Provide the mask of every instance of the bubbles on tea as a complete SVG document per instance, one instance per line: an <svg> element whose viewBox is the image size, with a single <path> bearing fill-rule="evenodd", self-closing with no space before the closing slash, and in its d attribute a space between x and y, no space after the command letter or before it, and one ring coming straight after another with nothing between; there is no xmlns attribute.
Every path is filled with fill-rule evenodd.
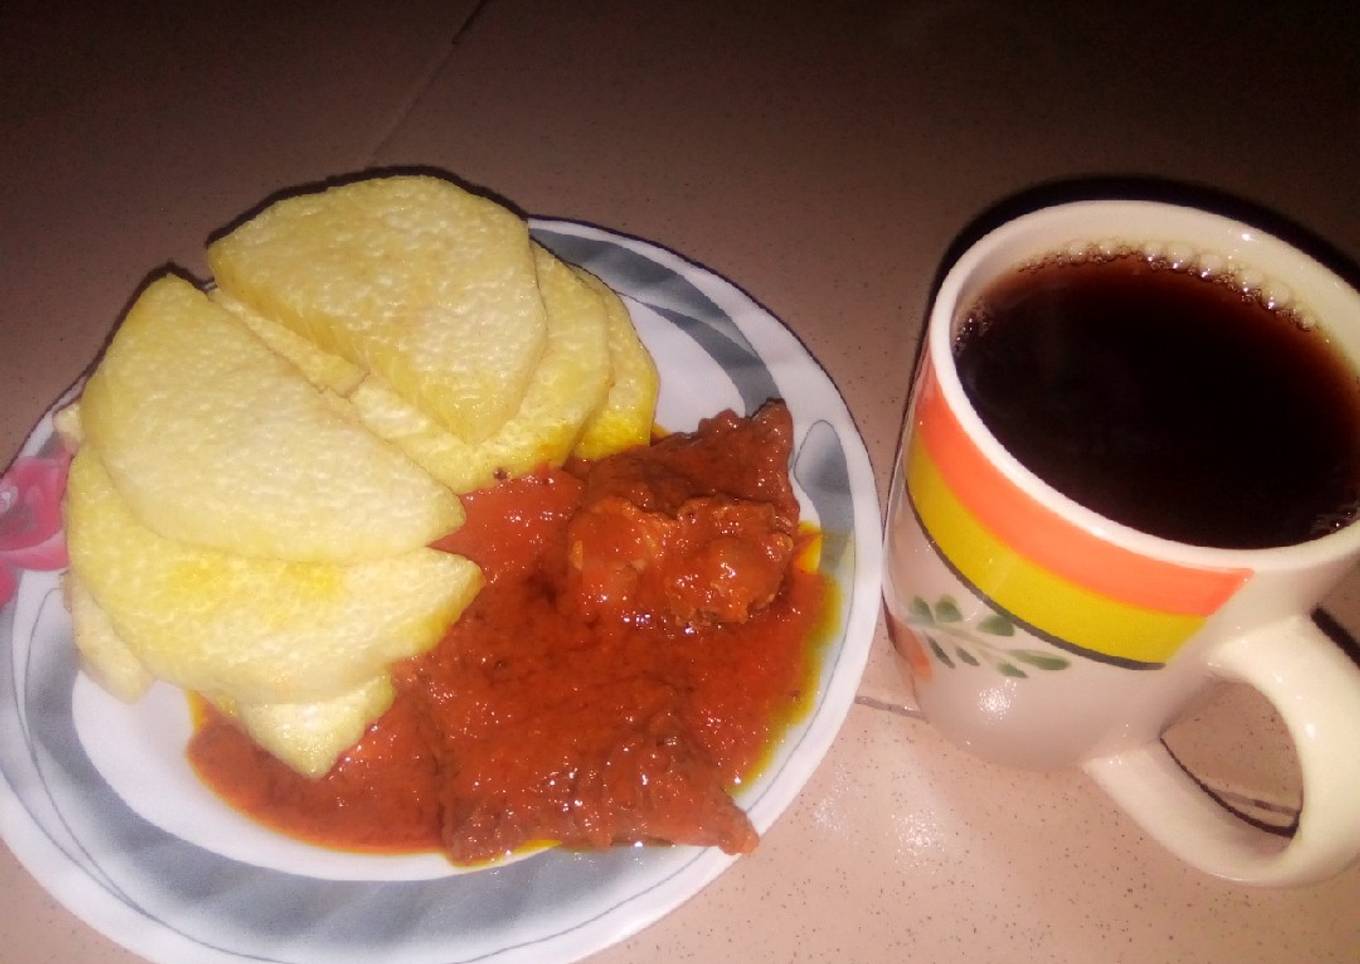
<svg viewBox="0 0 1360 964"><path fill-rule="evenodd" d="M1104 263L1126 258L1138 257L1152 269L1184 272L1204 280L1220 283L1236 291L1244 300L1258 304L1306 331L1317 325L1316 315L1309 307L1298 301L1291 287L1256 268L1239 263L1234 257L1211 250L1197 248L1188 242L1153 239L1138 241L1116 238L1093 240L1074 239L1052 252L1029 260L1018 266L1017 271L1031 271L1058 264Z"/></svg>
<svg viewBox="0 0 1360 964"><path fill-rule="evenodd" d="M1247 295L1260 289L1265 283L1265 275L1259 270L1252 268L1244 268L1236 274L1234 279L1239 291Z"/></svg>
<svg viewBox="0 0 1360 964"><path fill-rule="evenodd" d="M1223 257L1212 253L1204 253L1195 261L1194 271L1201 279L1206 280L1216 279L1223 276L1227 263Z"/></svg>
<svg viewBox="0 0 1360 964"><path fill-rule="evenodd" d="M1174 270L1183 270L1190 266L1195 257L1196 253L1190 245L1182 242L1174 242L1167 246L1165 258L1168 267Z"/></svg>

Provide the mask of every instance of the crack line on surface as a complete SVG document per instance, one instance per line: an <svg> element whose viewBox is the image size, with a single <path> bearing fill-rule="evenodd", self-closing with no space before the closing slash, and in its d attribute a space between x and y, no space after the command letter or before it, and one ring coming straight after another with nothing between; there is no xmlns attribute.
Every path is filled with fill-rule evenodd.
<svg viewBox="0 0 1360 964"><path fill-rule="evenodd" d="M454 33L442 53L435 57L414 86L411 93L394 113L392 120L368 153L365 162L365 166L372 166L413 112L420 101L431 88L444 68L452 58L460 44L492 0L479 0Z"/></svg>
<svg viewBox="0 0 1360 964"><path fill-rule="evenodd" d="M1214 786L1194 773L1177 755L1163 738L1160 742L1179 768L1210 797L1219 805L1240 820L1260 830L1276 836L1291 837L1297 829L1299 812L1292 809L1283 809L1278 805L1259 800L1254 797ZM1267 811L1293 817L1288 825L1282 826L1268 822L1248 812L1243 802ZM1238 802L1236 807L1233 802L1234 797Z"/></svg>
<svg viewBox="0 0 1360 964"><path fill-rule="evenodd" d="M924 715L920 710L906 706L902 704L885 701L870 696L856 695L854 702L859 705L913 719L924 720Z"/></svg>
<svg viewBox="0 0 1360 964"><path fill-rule="evenodd" d="M1216 792L1223 797L1243 805L1293 818L1297 818L1300 812L1297 806L1276 803L1253 796L1228 789L1217 789Z"/></svg>

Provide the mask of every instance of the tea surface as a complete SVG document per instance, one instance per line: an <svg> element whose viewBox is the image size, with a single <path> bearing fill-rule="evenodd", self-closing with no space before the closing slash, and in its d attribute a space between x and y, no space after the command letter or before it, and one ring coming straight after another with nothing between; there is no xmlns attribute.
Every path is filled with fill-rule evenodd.
<svg viewBox="0 0 1360 964"><path fill-rule="evenodd" d="M1129 255L1100 260L1052 261L1016 270L993 283L970 308L957 331L954 354L964 389L987 427L1016 458L1057 490L1109 518L1154 535L1192 544L1230 548L1260 548L1293 544L1329 533L1354 519L1360 499L1360 382L1319 328L1304 329L1289 313L1275 310L1230 285Z"/></svg>

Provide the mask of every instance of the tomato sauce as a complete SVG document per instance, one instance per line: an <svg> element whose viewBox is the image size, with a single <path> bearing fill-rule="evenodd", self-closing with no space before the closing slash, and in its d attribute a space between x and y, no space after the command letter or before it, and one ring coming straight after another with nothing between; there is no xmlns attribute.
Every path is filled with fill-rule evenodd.
<svg viewBox="0 0 1360 964"><path fill-rule="evenodd" d="M226 800L255 819L300 838L343 849L390 852L441 849L458 863L484 862L547 839L585 848L642 840L717 845L734 854L752 849L756 833L727 791L754 773L772 742L803 707L815 678L814 644L827 593L820 575L792 562L816 535L797 528L797 508L786 478L790 428L783 406L747 419L719 415L691 436L673 436L627 456L511 480L465 497L467 523L436 547L468 556L482 566L488 585L433 651L394 667L397 700L325 777L314 781L299 777L206 707L188 756L201 777Z"/></svg>

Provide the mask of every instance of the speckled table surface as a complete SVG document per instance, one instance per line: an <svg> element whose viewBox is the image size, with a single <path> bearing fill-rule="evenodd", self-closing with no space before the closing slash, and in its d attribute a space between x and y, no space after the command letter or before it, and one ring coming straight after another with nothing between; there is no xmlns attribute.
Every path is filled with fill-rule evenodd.
<svg viewBox="0 0 1360 964"><path fill-rule="evenodd" d="M204 237L277 189L377 166L428 164L487 187L528 213L579 218L659 242L729 276L780 317L818 357L846 397L885 491L916 345L933 282L956 240L1001 210L1085 191L1169 191L1168 180L1302 224L1342 256L1360 260L1360 113L1357 15L1298 3L1271 13L1238 4L1011 4L973 0L833 4L691 3L663 9L611 0L576 3L415 1L403 4L153 4L125 13L17 2L0 7L0 421L0 462L9 459L33 422L92 359L142 277L168 260L204 276ZM1198 874L1161 851L1079 774L1012 771L980 763L947 745L918 717L881 628L853 710L820 770L756 851L667 918L598 956L600 960L1353 961L1360 957L1360 870L1293 892L1250 890ZM1262 820L1286 823L1299 798L1296 765L1278 722L1254 693L1226 687L1167 736L1188 768ZM0 847L0 960L122 961L136 959L58 905ZM1326 602L1341 627L1360 632L1360 577L1351 575Z"/></svg>

